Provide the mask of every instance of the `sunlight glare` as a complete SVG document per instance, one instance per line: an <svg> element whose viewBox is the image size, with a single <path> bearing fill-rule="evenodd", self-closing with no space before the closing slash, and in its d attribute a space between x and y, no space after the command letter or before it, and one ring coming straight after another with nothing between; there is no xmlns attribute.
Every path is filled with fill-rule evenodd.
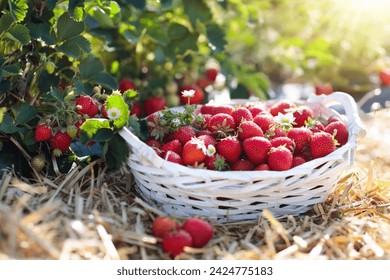
<svg viewBox="0 0 390 280"><path fill-rule="evenodd" d="M367 11L377 11L390 7L390 1L388 0L351 0L353 1L349 1L352 6L353 7L358 10L369 12Z"/></svg>

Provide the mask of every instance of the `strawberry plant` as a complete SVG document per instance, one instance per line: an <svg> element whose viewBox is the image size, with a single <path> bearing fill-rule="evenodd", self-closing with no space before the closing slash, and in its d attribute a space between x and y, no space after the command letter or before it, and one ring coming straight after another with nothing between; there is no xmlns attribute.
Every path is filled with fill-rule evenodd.
<svg viewBox="0 0 390 280"><path fill-rule="evenodd" d="M30 167L51 174L68 171L72 164L84 164L101 157L112 170L119 168L128 154L128 148L116 132L123 126L134 126L137 131L140 124L135 120L167 107L180 105L180 87L196 88L197 94L192 103L207 102L209 91L231 86L229 81L237 78L240 70L234 62L230 63L226 48L227 44L224 21L217 20L221 10L229 10L228 6L218 3L208 3L204 0L174 1L94 1L90 0L72 1L0 1L0 169L13 165L19 174L31 176ZM208 90L195 85L200 78L207 80ZM39 157L41 165L33 164L35 155ZM262 96L266 97L266 85ZM170 155L170 159L178 158L174 155ZM268 84L264 76L264 85Z"/></svg>

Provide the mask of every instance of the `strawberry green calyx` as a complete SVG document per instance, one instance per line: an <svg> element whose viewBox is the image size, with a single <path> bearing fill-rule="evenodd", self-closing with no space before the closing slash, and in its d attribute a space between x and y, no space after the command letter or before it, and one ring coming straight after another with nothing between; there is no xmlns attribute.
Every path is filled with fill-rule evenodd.
<svg viewBox="0 0 390 280"><path fill-rule="evenodd" d="M127 125L128 124L129 108L125 101L120 93L116 94L112 93L106 100L105 105L109 119L112 120L113 125L114 129L120 129ZM110 115L111 112L111 117Z"/></svg>

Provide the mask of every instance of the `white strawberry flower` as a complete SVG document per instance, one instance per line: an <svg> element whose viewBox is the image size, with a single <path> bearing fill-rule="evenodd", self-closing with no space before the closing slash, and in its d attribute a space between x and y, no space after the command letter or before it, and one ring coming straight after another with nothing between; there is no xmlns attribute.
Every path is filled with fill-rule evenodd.
<svg viewBox="0 0 390 280"><path fill-rule="evenodd" d="M107 115L109 119L114 120L118 119L120 117L121 111L116 107L114 107L107 110Z"/></svg>
<svg viewBox="0 0 390 280"><path fill-rule="evenodd" d="M181 125L181 121L180 118L174 118L172 121L172 123L176 126L180 126Z"/></svg>
<svg viewBox="0 0 390 280"><path fill-rule="evenodd" d="M283 126L288 125L292 125L295 119L292 112L289 112L285 114L283 114L279 112L277 116L274 117L274 120L279 124Z"/></svg>
<svg viewBox="0 0 390 280"><path fill-rule="evenodd" d="M196 91L192 89L190 90L184 90L182 91L182 95L183 97L187 97L189 98L194 96L195 92Z"/></svg>
<svg viewBox="0 0 390 280"><path fill-rule="evenodd" d="M205 153L207 156L211 156L215 154L216 153L216 149L213 145L209 144L205 152Z"/></svg>

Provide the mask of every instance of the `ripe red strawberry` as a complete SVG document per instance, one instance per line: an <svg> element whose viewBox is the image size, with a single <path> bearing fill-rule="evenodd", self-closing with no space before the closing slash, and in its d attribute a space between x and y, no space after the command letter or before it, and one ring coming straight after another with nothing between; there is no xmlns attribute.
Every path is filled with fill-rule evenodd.
<svg viewBox="0 0 390 280"><path fill-rule="evenodd" d="M262 171L269 171L270 169L269 165L265 163L261 164L254 168L256 169L253 170Z"/></svg>
<svg viewBox="0 0 390 280"><path fill-rule="evenodd" d="M84 124L85 120L86 119L82 119L78 121L73 125L77 128L76 138L77 136L79 139L80 135L80 127Z"/></svg>
<svg viewBox="0 0 390 280"><path fill-rule="evenodd" d="M295 122L294 126L297 127L305 126L305 124L308 120L313 118L313 113L312 109L306 106L300 106L296 108L295 107L293 114L293 115L295 118L294 122Z"/></svg>
<svg viewBox="0 0 390 280"><path fill-rule="evenodd" d="M286 131L281 127L279 125L275 124L276 125L271 125L267 132L266 130L265 136L269 139L271 139L279 137L286 137L287 135Z"/></svg>
<svg viewBox="0 0 390 280"><path fill-rule="evenodd" d="M206 88L211 84L209 80L203 77L196 80L196 85L201 88L204 89Z"/></svg>
<svg viewBox="0 0 390 280"><path fill-rule="evenodd" d="M99 109L98 103L93 99L89 96L80 96L76 101L75 106L76 104L76 112L80 114L81 115L87 115L91 118L92 118L98 113Z"/></svg>
<svg viewBox="0 0 390 280"><path fill-rule="evenodd" d="M390 70L383 70L379 72L379 78L382 86L389 86L390 84Z"/></svg>
<svg viewBox="0 0 390 280"><path fill-rule="evenodd" d="M217 142L214 136L212 135L199 135L201 136L196 137L200 140L204 141L206 147L208 147L210 145L216 146Z"/></svg>
<svg viewBox="0 0 390 280"><path fill-rule="evenodd" d="M130 115L134 115L139 118L140 116L141 118L142 112L142 108L140 104L138 103L134 103L133 102L132 107L130 111Z"/></svg>
<svg viewBox="0 0 390 280"><path fill-rule="evenodd" d="M294 150L294 144L293 140L287 137L283 136L284 137L277 137L270 140L272 147L275 147L284 146L289 149L289 150L293 152Z"/></svg>
<svg viewBox="0 0 390 280"><path fill-rule="evenodd" d="M169 233L178 231L180 229L180 225L173 219L169 217L158 216L153 222L152 224L152 228L153 236L157 237L162 238Z"/></svg>
<svg viewBox="0 0 390 280"><path fill-rule="evenodd" d="M323 95L328 95L332 93L333 91L332 85L328 83L324 83L326 84L316 85L315 86L315 94L318 95L325 94Z"/></svg>
<svg viewBox="0 0 390 280"><path fill-rule="evenodd" d="M144 142L149 146L154 147L155 147L159 149L161 149L162 145L161 142L158 141L154 139L149 139Z"/></svg>
<svg viewBox="0 0 390 280"><path fill-rule="evenodd" d="M165 153L164 158L165 160L179 164L183 165L183 161L180 155L172 151L169 151Z"/></svg>
<svg viewBox="0 0 390 280"><path fill-rule="evenodd" d="M133 82L128 78L124 78L120 80L119 85L119 89L122 93L125 92L125 91L130 89L135 90L136 88Z"/></svg>
<svg viewBox="0 0 390 280"><path fill-rule="evenodd" d="M233 106L229 105L218 105L213 107L212 115L215 115L219 113L224 113L229 115L233 115L232 114L234 111L235 110Z"/></svg>
<svg viewBox="0 0 390 280"><path fill-rule="evenodd" d="M293 158L293 162L292 167L295 167L300 165L306 162L306 160L302 157L298 156L294 156Z"/></svg>
<svg viewBox="0 0 390 280"><path fill-rule="evenodd" d="M215 154L211 156L207 156L205 160L204 161L206 168L212 170L217 170L219 171L226 170L228 166L224 157L218 154Z"/></svg>
<svg viewBox="0 0 390 280"><path fill-rule="evenodd" d="M192 121L191 125L195 128L199 130L206 129L208 129L210 118L211 120L212 115L210 114L204 114L196 116L194 120Z"/></svg>
<svg viewBox="0 0 390 280"><path fill-rule="evenodd" d="M36 126L34 133L34 139L39 142L45 141L50 139L52 136L52 132L51 128L47 126L44 124L40 124Z"/></svg>
<svg viewBox="0 0 390 280"><path fill-rule="evenodd" d="M161 149L162 145L158 140L154 139L149 139L145 141L146 144L154 149L157 154L162 157L163 155L163 151Z"/></svg>
<svg viewBox="0 0 390 280"><path fill-rule="evenodd" d="M206 68L205 74L206 78L210 81L213 82L215 81L217 76L219 72L220 71L216 68L208 68L207 70Z"/></svg>
<svg viewBox="0 0 390 280"><path fill-rule="evenodd" d="M185 85L187 86L182 86L179 90L179 94L182 104L198 104L202 103L202 102L204 98L204 94L203 90L199 87L195 85ZM195 91L193 96L191 97L186 97L182 95L182 92L186 90L193 90Z"/></svg>
<svg viewBox="0 0 390 280"><path fill-rule="evenodd" d="M268 153L272 146L269 140L263 137L256 136L244 140L243 142L243 146L245 153L246 154L248 158L253 164L258 165L265 162L267 158Z"/></svg>
<svg viewBox="0 0 390 280"><path fill-rule="evenodd" d="M173 258L180 254L184 252L184 247L192 247L193 245L193 240L190 234L186 231L182 230L178 230L177 232L171 232L164 236L162 243L162 249L166 252Z"/></svg>
<svg viewBox="0 0 390 280"><path fill-rule="evenodd" d="M212 115L213 114L213 110L215 106L216 105L209 104L205 104L201 106L200 109L201 114L206 115L204 114L208 114Z"/></svg>
<svg viewBox="0 0 390 280"><path fill-rule="evenodd" d="M238 171L244 171L253 170L254 168L254 166L252 162L246 159L240 159L232 164L231 165L231 170Z"/></svg>
<svg viewBox="0 0 390 280"><path fill-rule="evenodd" d="M325 126L324 131L334 136L334 137L340 145L341 146L345 145L348 141L349 133L347 128L345 124L341 121L335 121L330 123Z"/></svg>
<svg viewBox="0 0 390 280"><path fill-rule="evenodd" d="M276 147L278 148L272 147L269 152L268 157L268 164L271 170L279 171L283 171L287 170L291 168L293 163L293 155L291 151L287 148L283 146Z"/></svg>
<svg viewBox="0 0 390 280"><path fill-rule="evenodd" d="M267 110L266 111L265 107L258 105L254 105L256 106L247 106L247 108L251 113L253 118L254 118L259 114L269 114Z"/></svg>
<svg viewBox="0 0 390 280"><path fill-rule="evenodd" d="M315 133L311 136L310 147L310 151L313 158L318 158L323 157L327 155L336 150L336 147L334 139L331 134L330 134L326 132L317 132L319 133Z"/></svg>
<svg viewBox="0 0 390 280"><path fill-rule="evenodd" d="M307 128L303 127L298 127L300 128L294 128L290 129L287 135L287 137L293 140L295 144L295 148L294 151L295 153L299 153L303 151L304 149L308 147L313 132Z"/></svg>
<svg viewBox="0 0 390 280"><path fill-rule="evenodd" d="M147 116L159 111L163 110L167 105L167 104L164 98L159 96L154 96L146 99L143 104L144 109L145 113Z"/></svg>
<svg viewBox="0 0 390 280"><path fill-rule="evenodd" d="M253 120L262 130L264 132L268 131L268 129L276 123L272 115L266 114L259 114L255 116Z"/></svg>
<svg viewBox="0 0 390 280"><path fill-rule="evenodd" d="M189 141L194 137L196 136L196 134L193 128L189 126L181 126L178 130L173 133L172 137L175 139L179 140L182 145Z"/></svg>
<svg viewBox="0 0 390 280"><path fill-rule="evenodd" d="M236 126L235 122L232 116L224 113L219 113L214 115L213 115L209 122L209 126L208 129L212 132L216 133L218 132L222 132L226 134L233 132Z"/></svg>
<svg viewBox="0 0 390 280"><path fill-rule="evenodd" d="M157 114L152 114L147 117L147 124L149 132L149 136L157 140L161 140L165 138L167 133L168 133L168 129L167 126L163 126L161 123L161 117L156 113Z"/></svg>
<svg viewBox="0 0 390 280"><path fill-rule="evenodd" d="M325 130L324 129L324 125L319 121L314 119L310 119L310 120L306 122L305 127L309 128L313 133L317 132Z"/></svg>
<svg viewBox="0 0 390 280"><path fill-rule="evenodd" d="M216 147L218 154L219 154L224 157L227 162L232 163L237 161L240 157L242 150L241 144L240 142L237 138L232 136L228 136L228 137L221 139L218 143Z"/></svg>
<svg viewBox="0 0 390 280"><path fill-rule="evenodd" d="M72 141L72 139L66 132L64 133L60 131L59 131L49 140L50 145L53 149L57 149L63 153L67 151Z"/></svg>
<svg viewBox="0 0 390 280"><path fill-rule="evenodd" d="M183 145L182 156L183 164L188 165L198 165L200 164L205 160L206 156L203 149L205 149L205 145L203 141L195 138L194 138L187 142L186 142L184 146Z"/></svg>
<svg viewBox="0 0 390 280"><path fill-rule="evenodd" d="M340 121L338 118L334 117L329 117L327 120L326 125L333 122Z"/></svg>
<svg viewBox="0 0 390 280"><path fill-rule="evenodd" d="M233 117L235 122L237 126L243 121L252 121L253 119L251 112L246 108L244 107L240 107L233 111L232 113L232 117Z"/></svg>
<svg viewBox="0 0 390 280"><path fill-rule="evenodd" d="M280 100L274 104L269 108L269 112L274 116L277 116L279 112L280 113L284 114L286 113L288 109L296 107L295 106L295 104L289 101L285 100Z"/></svg>
<svg viewBox="0 0 390 280"><path fill-rule="evenodd" d="M106 106L103 104L101 107L101 113L102 117L107 118L108 120L108 116Z"/></svg>
<svg viewBox="0 0 390 280"><path fill-rule="evenodd" d="M168 151L172 151L179 155L181 155L182 151L182 145L180 141L176 139L174 139L168 142L163 145L162 145L161 149L163 152L163 157L165 157L165 155Z"/></svg>
<svg viewBox="0 0 390 280"><path fill-rule="evenodd" d="M194 217L187 219L184 223L182 227L183 230L187 232L191 235L193 241L193 245L192 246L196 248L200 248L206 245L211 239L214 233L214 230L210 223L202 219Z"/></svg>
<svg viewBox="0 0 390 280"><path fill-rule="evenodd" d="M262 130L255 122L251 121L245 121L241 123L237 130L239 139L243 141L244 140L251 137L258 136L264 136L264 134Z"/></svg>
<svg viewBox="0 0 390 280"><path fill-rule="evenodd" d="M207 129L203 129L196 132L196 134L197 137L204 135L209 135L213 136L212 132Z"/></svg>

